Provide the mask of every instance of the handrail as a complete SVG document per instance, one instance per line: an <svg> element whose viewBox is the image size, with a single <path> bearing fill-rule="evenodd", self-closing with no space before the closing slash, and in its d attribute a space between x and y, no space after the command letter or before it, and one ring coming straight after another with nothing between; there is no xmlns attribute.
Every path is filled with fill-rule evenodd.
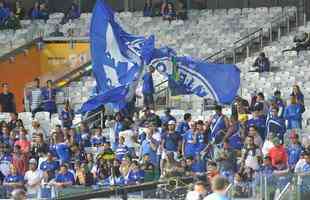
<svg viewBox="0 0 310 200"><path fill-rule="evenodd" d="M204 59L203 61L207 61L212 58L220 54L225 51L225 49L221 49L221 50Z"/></svg>
<svg viewBox="0 0 310 200"><path fill-rule="evenodd" d="M243 40L247 39L251 36L254 35L259 32L263 30L263 28L260 28L258 29L253 32L252 32L249 34L238 40L233 43L234 44L236 44L242 41Z"/></svg>
<svg viewBox="0 0 310 200"><path fill-rule="evenodd" d="M85 63L84 64L68 73L57 79L52 83L55 84L56 84L64 80L69 78L73 75L85 68L90 65L91 65L91 61L89 61ZM70 82L69 80L67 83L66 81L66 84ZM88 70L86 71L84 72L86 72L90 71Z"/></svg>
<svg viewBox="0 0 310 200"><path fill-rule="evenodd" d="M168 82L168 79L163 81L162 82L156 85L155 84L155 88L156 88Z"/></svg>
<svg viewBox="0 0 310 200"><path fill-rule="evenodd" d="M235 45L246 39L247 39L251 36L254 35L259 32L263 31L263 28L261 27L257 29L249 34L248 34L242 38L241 38L233 43ZM283 17L287 17L289 16L289 12L285 11L285 15L284 13L282 13L274 18L271 22L268 22L271 24L283 19ZM203 61L207 61L216 56L224 52L229 49L223 48L225 49L222 49L216 52L203 60ZM244 44L242 44L238 47L240 47ZM221 56L224 57L226 56Z"/></svg>
<svg viewBox="0 0 310 200"><path fill-rule="evenodd" d="M125 196L128 194L126 193L135 192L151 189L156 189L158 185L172 183L174 182L176 186L179 181L180 181L185 184L189 184L193 182L195 177L191 176L189 177L175 177L165 180L161 180L144 183L137 185L125 186L121 187L117 186L113 186L106 189L100 189L92 191L92 192L80 194L72 194L72 196L61 197L57 197L56 199L67 200L81 200L85 199L98 198L109 197L115 195L116 193L121 194Z"/></svg>
<svg viewBox="0 0 310 200"><path fill-rule="evenodd" d="M277 198L276 196L276 200L282 200L286 194L290 187L291 183L290 182L288 183L287 184L281 192Z"/></svg>

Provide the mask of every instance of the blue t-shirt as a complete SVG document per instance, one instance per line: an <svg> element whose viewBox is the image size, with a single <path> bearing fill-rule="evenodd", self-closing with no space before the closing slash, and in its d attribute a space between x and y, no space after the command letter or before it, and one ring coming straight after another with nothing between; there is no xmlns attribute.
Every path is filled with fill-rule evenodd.
<svg viewBox="0 0 310 200"><path fill-rule="evenodd" d="M302 106L299 104L292 104L288 106L287 106L284 112L284 117L287 121L288 122L287 127L288 129L301 128L302 114Z"/></svg>
<svg viewBox="0 0 310 200"><path fill-rule="evenodd" d="M126 184L136 184L138 182L142 182L144 177L144 172L141 170L137 171L130 171L125 181Z"/></svg>
<svg viewBox="0 0 310 200"><path fill-rule="evenodd" d="M149 140L148 139L144 139L146 140L143 140L141 147L141 151L142 155L143 156L147 154L149 155L150 160L153 165L157 166L157 158L156 151L153 150L150 145L151 145Z"/></svg>
<svg viewBox="0 0 310 200"><path fill-rule="evenodd" d="M23 182L24 180L23 176L19 175L10 175L12 174L9 175L5 177L4 181L8 183L12 183Z"/></svg>
<svg viewBox="0 0 310 200"><path fill-rule="evenodd" d="M57 156L61 161L66 162L70 161L70 155L69 146L67 144L63 143L60 143L55 145L55 150L57 154Z"/></svg>
<svg viewBox="0 0 310 200"><path fill-rule="evenodd" d="M55 179L55 182L60 183L68 182L72 182L73 185L75 181L74 176L71 172L68 171L64 174L58 174Z"/></svg>
<svg viewBox="0 0 310 200"><path fill-rule="evenodd" d="M207 139L205 134L203 133L197 133L196 136L196 140L195 151L196 155L200 153L203 149L205 149L207 145L206 143L206 139Z"/></svg>
<svg viewBox="0 0 310 200"><path fill-rule="evenodd" d="M47 161L43 161L40 165L40 170L45 171L54 171L59 169L59 163L56 161L52 161L50 162L46 160Z"/></svg>
<svg viewBox="0 0 310 200"><path fill-rule="evenodd" d="M62 110L60 116L60 118L62 121L63 126L66 127L71 128L72 124L72 120L74 119L74 114L73 110L65 111L67 110Z"/></svg>
<svg viewBox="0 0 310 200"><path fill-rule="evenodd" d="M194 143L195 139L194 137L195 137L192 131L193 130L189 130L185 133L184 138L185 147L184 151L185 157L195 156L196 144Z"/></svg>
<svg viewBox="0 0 310 200"><path fill-rule="evenodd" d="M177 133L167 133L163 136L164 144L164 149L168 151L170 151L177 152L178 148L178 144L179 144L181 138L180 137Z"/></svg>
<svg viewBox="0 0 310 200"><path fill-rule="evenodd" d="M44 111L49 111L47 112L53 111L57 111L56 102L55 102L57 90L55 89L53 89L43 88L41 92L42 99L43 101L43 105Z"/></svg>
<svg viewBox="0 0 310 200"><path fill-rule="evenodd" d="M155 90L154 89L153 77L152 76L150 73L145 73L145 75L143 77L143 82L142 93L145 94L153 94Z"/></svg>
<svg viewBox="0 0 310 200"><path fill-rule="evenodd" d="M183 136L184 136L185 133L190 129L189 125L187 121L181 121L176 128L176 131Z"/></svg>
<svg viewBox="0 0 310 200"><path fill-rule="evenodd" d="M266 134L266 119L262 116L260 116L256 118L253 118L247 121L248 122L246 124L248 129L250 127L253 126L257 127L258 132L264 141Z"/></svg>
<svg viewBox="0 0 310 200"><path fill-rule="evenodd" d="M91 145L94 146L104 144L106 140L105 137L101 136L100 137L96 136L93 136L90 141Z"/></svg>
<svg viewBox="0 0 310 200"><path fill-rule="evenodd" d="M300 157L302 150L302 146L298 144L290 144L287 149L288 159L288 163L290 167L294 167L300 158Z"/></svg>

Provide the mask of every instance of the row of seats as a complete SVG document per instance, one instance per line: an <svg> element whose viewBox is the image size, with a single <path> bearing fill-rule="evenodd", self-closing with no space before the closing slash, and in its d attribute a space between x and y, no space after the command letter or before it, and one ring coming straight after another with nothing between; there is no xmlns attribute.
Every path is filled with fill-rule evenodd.
<svg viewBox="0 0 310 200"><path fill-rule="evenodd" d="M282 50L294 47L293 38L299 32L310 32L310 22L304 26L300 27L297 31L283 37L278 41L272 43L264 48L263 50L271 63L271 71L276 67L278 72L270 72L262 74L248 72L251 68L254 61L258 55L255 55L248 58L243 62L236 64L241 70L241 92L243 97L250 100L251 94L255 91L260 92L264 92L265 96L271 96L276 89L278 89L282 92L282 96L286 99L289 97L292 91L292 85L296 84L299 85L305 97L305 106L309 105L310 101L310 70L309 66L310 60L310 52L306 51L297 56L296 52L287 52L282 55ZM310 118L310 107L306 107L306 111L303 116L306 122Z"/></svg>

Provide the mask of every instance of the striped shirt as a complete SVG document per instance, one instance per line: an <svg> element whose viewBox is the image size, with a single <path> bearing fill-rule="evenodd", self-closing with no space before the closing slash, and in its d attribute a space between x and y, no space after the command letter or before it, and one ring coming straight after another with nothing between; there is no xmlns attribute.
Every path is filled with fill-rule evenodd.
<svg viewBox="0 0 310 200"><path fill-rule="evenodd" d="M35 88L37 89L33 89L31 92L31 100L30 102L32 112L33 110L38 108L40 106L41 102L41 89L39 88Z"/></svg>

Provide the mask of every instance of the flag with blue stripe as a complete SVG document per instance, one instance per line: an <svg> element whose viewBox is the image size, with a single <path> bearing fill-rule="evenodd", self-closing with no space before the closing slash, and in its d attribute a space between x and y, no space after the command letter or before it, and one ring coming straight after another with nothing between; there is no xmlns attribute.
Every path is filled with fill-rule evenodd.
<svg viewBox="0 0 310 200"><path fill-rule="evenodd" d="M152 60L152 65L162 74L168 77L170 89L179 94L194 94L200 97L211 97L221 104L229 104L233 101L237 94L238 90L240 86L240 71L238 67L234 65L230 64L215 64L202 61L196 60L190 57L176 57L176 64L178 68L178 80L175 79L172 71L173 67L170 60L166 58L157 58Z"/></svg>
<svg viewBox="0 0 310 200"><path fill-rule="evenodd" d="M106 4L104 0L97 0L96 4L93 10L90 32L90 39L92 63L92 68L97 84L98 95L83 104L81 111L83 113L93 110L102 105L109 103L111 103L115 109L122 109L132 97L138 82L141 78L142 72L143 72L144 58L149 58L154 48L154 37L146 38L129 34L123 30L116 20L113 12L110 7Z"/></svg>

